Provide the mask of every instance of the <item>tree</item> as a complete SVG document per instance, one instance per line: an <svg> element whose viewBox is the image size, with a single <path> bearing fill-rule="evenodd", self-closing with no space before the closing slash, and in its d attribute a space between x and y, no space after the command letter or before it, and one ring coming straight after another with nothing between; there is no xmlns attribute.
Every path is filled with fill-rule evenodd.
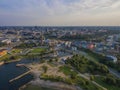
<svg viewBox="0 0 120 90"><path fill-rule="evenodd" d="M11 60L15 60L16 59L15 56L11 56L10 59Z"/></svg>
<svg viewBox="0 0 120 90"><path fill-rule="evenodd" d="M55 58L55 61L58 62L58 58Z"/></svg>
<svg viewBox="0 0 120 90"><path fill-rule="evenodd" d="M70 77L71 79L75 79L76 77L77 76L73 73L71 73Z"/></svg>
<svg viewBox="0 0 120 90"><path fill-rule="evenodd" d="M53 60L54 59L50 59L49 62L52 62Z"/></svg>
<svg viewBox="0 0 120 90"><path fill-rule="evenodd" d="M46 73L48 69L48 67L46 66L42 66L44 73Z"/></svg>
<svg viewBox="0 0 120 90"><path fill-rule="evenodd" d="M110 76L109 76L105 78L104 81L109 84L114 85L116 85L116 79Z"/></svg>
<svg viewBox="0 0 120 90"><path fill-rule="evenodd" d="M90 76L90 80L94 81L92 80L94 80L94 76L92 75Z"/></svg>

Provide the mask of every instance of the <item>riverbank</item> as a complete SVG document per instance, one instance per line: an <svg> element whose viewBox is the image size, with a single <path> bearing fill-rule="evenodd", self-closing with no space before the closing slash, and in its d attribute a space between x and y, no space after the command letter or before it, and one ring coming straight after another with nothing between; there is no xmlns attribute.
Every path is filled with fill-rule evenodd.
<svg viewBox="0 0 120 90"><path fill-rule="evenodd" d="M33 75L34 79L25 85L24 85L18 89L21 90L26 90L26 88L28 88L30 86L35 86L39 88L43 87L48 88L50 88L52 90L83 90L79 87L74 85L70 85L62 82L53 82L48 80L44 80L40 79L40 77L43 72L41 69L40 71L40 69L43 64L37 64L35 65L26 65L29 66L31 69L31 74ZM58 70L54 68L56 67L53 67L54 71L56 70L56 71ZM63 74L61 73L60 73L61 76ZM51 71L53 71L52 69ZM59 75L59 73L57 74ZM64 75L63 77L65 77Z"/></svg>
<svg viewBox="0 0 120 90"><path fill-rule="evenodd" d="M23 77L16 80L11 83L8 81L28 71L28 69L24 67L16 67L16 64L20 63L18 62L12 62L14 63L5 64L1 66L0 67L0 90L18 90L18 88L31 81L32 79L33 81L33 76L30 74L28 74L24 76Z"/></svg>
<svg viewBox="0 0 120 90"><path fill-rule="evenodd" d="M47 90L45 89L50 90L83 90L79 88L80 87L68 85L64 83L58 82L54 82L53 84L53 82L41 80L41 82L42 84L37 85L39 84L31 84L31 82L29 82L29 83L25 85L18 89L20 90ZM32 88L30 88L31 86ZM34 87L35 88L33 88L33 87ZM29 88L30 89L28 89L28 88ZM36 89L36 88L37 88L38 89Z"/></svg>
<svg viewBox="0 0 120 90"><path fill-rule="evenodd" d="M61 82L54 82L42 80L39 78L35 78L35 79L24 85L19 88L19 90L26 90L27 88L35 86L35 88L45 88L43 89L39 89L42 90L46 90L47 87L47 90L83 90L81 88L73 85L69 85ZM33 75L35 74L34 72ZM31 90L32 90L32 89L31 88ZM34 89L33 88L33 90L34 90Z"/></svg>
<svg viewBox="0 0 120 90"><path fill-rule="evenodd" d="M18 60L6 61L5 64L16 62L18 62L22 59L16 59Z"/></svg>
<svg viewBox="0 0 120 90"><path fill-rule="evenodd" d="M18 62L22 59L16 59L18 60L6 61L7 62L3 61L0 62L0 66L2 66L2 65L11 63L16 62Z"/></svg>
<svg viewBox="0 0 120 90"><path fill-rule="evenodd" d="M48 88L44 87L34 86L29 85L26 89L25 87L25 90L55 90L57 89Z"/></svg>
<svg viewBox="0 0 120 90"><path fill-rule="evenodd" d="M3 65L4 65L4 61L2 61L1 63L0 61L0 66Z"/></svg>

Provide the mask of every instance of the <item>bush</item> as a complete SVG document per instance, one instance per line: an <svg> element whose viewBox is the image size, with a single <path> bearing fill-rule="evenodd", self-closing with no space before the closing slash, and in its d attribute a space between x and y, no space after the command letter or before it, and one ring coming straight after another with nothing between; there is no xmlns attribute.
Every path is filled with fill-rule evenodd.
<svg viewBox="0 0 120 90"><path fill-rule="evenodd" d="M46 66L42 66L42 67L44 71L44 73L46 73L48 69L48 67Z"/></svg>
<svg viewBox="0 0 120 90"><path fill-rule="evenodd" d="M91 60L89 60L83 56L79 55L75 55L70 59L66 60L66 64L73 66L75 69L82 73L86 73L99 74L107 74L109 71L107 67L108 66L106 66L102 64L100 64Z"/></svg>
<svg viewBox="0 0 120 90"><path fill-rule="evenodd" d="M92 80L94 80L94 76L92 75L90 76L90 80L94 81Z"/></svg>
<svg viewBox="0 0 120 90"><path fill-rule="evenodd" d="M113 77L109 76L105 78L104 77L104 81L109 84L112 85L116 85L116 79Z"/></svg>

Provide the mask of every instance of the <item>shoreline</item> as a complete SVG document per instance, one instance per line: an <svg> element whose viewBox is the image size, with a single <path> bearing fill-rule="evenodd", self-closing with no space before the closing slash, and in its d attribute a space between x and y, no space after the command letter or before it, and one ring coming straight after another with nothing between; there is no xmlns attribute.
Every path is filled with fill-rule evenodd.
<svg viewBox="0 0 120 90"><path fill-rule="evenodd" d="M28 86L36 86L41 88L42 87L42 88L50 88L50 89L55 89L55 90L84 90L77 86L74 86L74 85L69 85L65 83L62 83L62 82L53 82L48 80L48 81L45 81L45 80L40 80L39 84L34 83L34 80L31 80L31 81L25 84L23 86L19 87L19 89L18 90L25 90L25 88L27 88ZM34 83L34 84L33 83Z"/></svg>
<svg viewBox="0 0 120 90"><path fill-rule="evenodd" d="M6 61L8 62L2 61L0 62L0 66L11 63L16 62L18 62L22 59L18 59L18 60Z"/></svg>
<svg viewBox="0 0 120 90"><path fill-rule="evenodd" d="M32 76L33 74L33 79L29 82L20 87L18 90L23 90L29 86L30 85L31 86L44 87L42 88L46 87L44 88L49 88L57 90L84 90L79 87L74 85L70 85L62 82L53 82L49 80L45 81L47 80L40 79L41 71L38 71L34 69L33 70L30 66L26 66L30 68L31 68L31 74Z"/></svg>
<svg viewBox="0 0 120 90"><path fill-rule="evenodd" d="M22 59L18 59L16 60L8 61L3 64L7 64L15 62L18 62Z"/></svg>
<svg viewBox="0 0 120 90"><path fill-rule="evenodd" d="M4 65L5 63L6 62L2 61L0 62L0 66Z"/></svg>

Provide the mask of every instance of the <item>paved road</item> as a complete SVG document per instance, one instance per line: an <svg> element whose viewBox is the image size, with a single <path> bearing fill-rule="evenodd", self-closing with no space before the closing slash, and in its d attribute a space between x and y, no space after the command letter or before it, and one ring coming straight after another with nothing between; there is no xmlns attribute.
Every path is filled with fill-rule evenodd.
<svg viewBox="0 0 120 90"><path fill-rule="evenodd" d="M97 86L103 88L101 89L106 90L108 89L104 87L94 81L90 81ZM90 78L81 73L77 72L80 73L78 75L88 80L90 80Z"/></svg>
<svg viewBox="0 0 120 90"><path fill-rule="evenodd" d="M111 68L109 68L109 72L116 76L116 77L120 78L120 73L115 70Z"/></svg>

